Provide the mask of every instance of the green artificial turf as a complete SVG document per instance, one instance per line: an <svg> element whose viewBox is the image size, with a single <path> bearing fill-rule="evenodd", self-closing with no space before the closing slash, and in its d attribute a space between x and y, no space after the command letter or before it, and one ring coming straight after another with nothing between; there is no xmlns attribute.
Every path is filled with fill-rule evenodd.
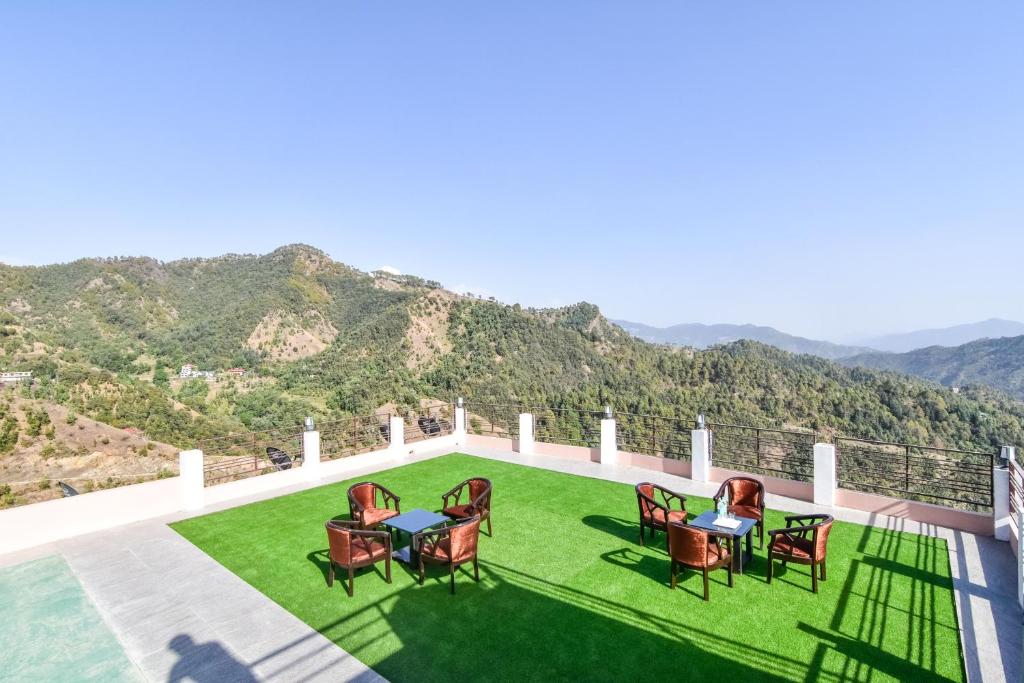
<svg viewBox="0 0 1024 683"><path fill-rule="evenodd" d="M945 540L837 522L829 540L828 580L812 595L808 567L776 565L775 581L766 584L766 551L755 548L755 558L730 590L724 570L712 572L711 601L703 603L701 574L684 571L678 590L669 590L664 536L642 548L638 543L637 506L632 486L454 454L377 473L370 477L401 495L403 510L439 508L440 494L471 475L492 479L494 538L481 538L479 585L466 570L458 574L456 596L449 595L447 571L435 567L421 588L404 565L393 564L394 584L385 584L382 565L357 573L354 598L348 598L341 582L327 589L324 520L347 515L346 481L173 524L175 529L226 567L387 678L395 681L464 680L666 680L727 681L960 681L965 679ZM686 504L692 515L711 508L710 500L690 496ZM768 511L768 528L784 526L783 513Z"/></svg>

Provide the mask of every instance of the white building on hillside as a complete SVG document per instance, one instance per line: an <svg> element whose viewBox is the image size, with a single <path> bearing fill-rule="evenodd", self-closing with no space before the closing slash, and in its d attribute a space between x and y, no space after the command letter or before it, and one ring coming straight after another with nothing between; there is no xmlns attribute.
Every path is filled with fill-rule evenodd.
<svg viewBox="0 0 1024 683"><path fill-rule="evenodd" d="M9 371L7 372L0 372L0 384L10 384L22 382L31 382L32 378L32 372L27 372Z"/></svg>

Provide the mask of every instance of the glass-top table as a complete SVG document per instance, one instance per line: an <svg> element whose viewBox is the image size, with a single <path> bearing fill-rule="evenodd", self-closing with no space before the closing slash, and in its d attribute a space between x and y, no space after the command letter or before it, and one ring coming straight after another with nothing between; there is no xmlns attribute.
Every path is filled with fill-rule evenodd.
<svg viewBox="0 0 1024 683"><path fill-rule="evenodd" d="M752 532L758 520L737 516L733 518L741 523L736 529L713 524L719 515L714 511L707 511L692 519L687 521L687 525L728 535L730 539L730 554L732 555L733 569L739 573L743 573L743 566L752 559L753 554L752 541ZM745 549L740 553L741 540L745 537L746 541Z"/></svg>
<svg viewBox="0 0 1024 683"><path fill-rule="evenodd" d="M407 533L411 537L417 533L440 526L451 519L443 514L436 513L421 509L414 509L410 511L384 521L383 525L391 529ZM418 564L418 548L414 548L412 542L410 544L393 552L392 556L397 560L411 565Z"/></svg>

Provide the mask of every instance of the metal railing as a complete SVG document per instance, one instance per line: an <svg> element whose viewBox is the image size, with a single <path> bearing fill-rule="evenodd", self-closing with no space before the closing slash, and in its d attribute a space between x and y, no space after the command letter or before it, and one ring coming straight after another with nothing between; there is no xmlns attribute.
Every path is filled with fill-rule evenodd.
<svg viewBox="0 0 1024 683"><path fill-rule="evenodd" d="M411 443L452 434L454 430L454 417L453 406L445 405L422 409L404 416L404 443Z"/></svg>
<svg viewBox="0 0 1024 683"><path fill-rule="evenodd" d="M348 417L318 424L317 428L320 434L321 458L329 460L386 448L390 445L390 414L385 414Z"/></svg>
<svg viewBox="0 0 1024 683"><path fill-rule="evenodd" d="M666 458L688 460L692 458L692 442L691 431L694 423L689 419L620 412L615 414L618 446L620 450Z"/></svg>
<svg viewBox="0 0 1024 683"><path fill-rule="evenodd" d="M719 423L707 424L711 434L711 462L713 466L800 481L813 481L813 448L818 439L814 433L752 427Z"/></svg>
<svg viewBox="0 0 1024 683"><path fill-rule="evenodd" d="M895 494L903 499L940 504L967 510L991 509L993 500L993 482L992 471L995 453L940 448L909 444L837 437L835 441L837 452L837 469L838 487L883 495Z"/></svg>
<svg viewBox="0 0 1024 683"><path fill-rule="evenodd" d="M301 464L302 456L302 431L300 426L240 433L206 439L197 444L204 454L204 483L209 485L286 469Z"/></svg>
<svg viewBox="0 0 1024 683"><path fill-rule="evenodd" d="M521 406L509 404L495 404L472 402L468 402L464 405L466 412L466 429L468 434L481 435L515 439L519 437L519 415L525 411Z"/></svg>
<svg viewBox="0 0 1024 683"><path fill-rule="evenodd" d="M534 408L527 409L534 415L534 439L539 442L594 448L600 448L600 423L603 413L599 411L543 408Z"/></svg>

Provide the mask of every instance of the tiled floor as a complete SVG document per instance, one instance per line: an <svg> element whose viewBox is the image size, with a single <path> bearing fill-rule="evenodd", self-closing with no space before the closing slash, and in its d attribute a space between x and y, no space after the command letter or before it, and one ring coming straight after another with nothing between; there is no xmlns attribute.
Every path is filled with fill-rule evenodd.
<svg viewBox="0 0 1024 683"><path fill-rule="evenodd" d="M3 617L0 621L0 679L15 681L140 681L144 678L126 655L62 557L53 555L0 570L0 603L3 607Z"/></svg>

